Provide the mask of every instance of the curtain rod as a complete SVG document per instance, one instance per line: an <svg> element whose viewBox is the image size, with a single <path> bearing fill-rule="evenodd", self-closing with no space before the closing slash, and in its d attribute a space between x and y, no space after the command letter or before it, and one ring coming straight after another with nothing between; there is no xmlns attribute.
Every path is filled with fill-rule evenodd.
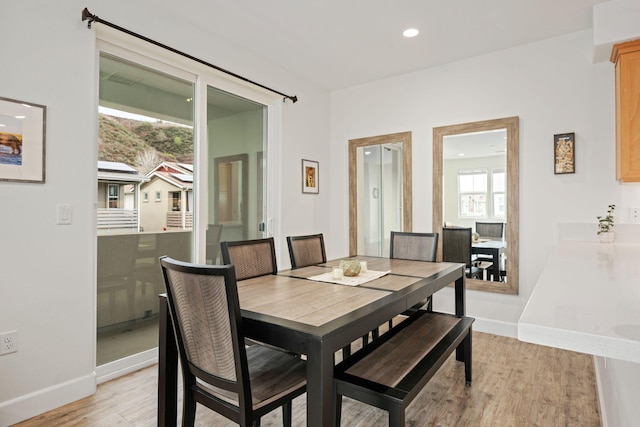
<svg viewBox="0 0 640 427"><path fill-rule="evenodd" d="M287 95L281 92L256 82L232 72L178 50L146 37L126 29L104 20L95 15L91 14L86 7L82 11L82 21L88 20L87 28L91 29L91 26L93 22L101 23L122 32L135 37L182 56L234 77L241 80L278 94L284 97L283 101L289 99L294 103L298 101L297 96Z"/></svg>

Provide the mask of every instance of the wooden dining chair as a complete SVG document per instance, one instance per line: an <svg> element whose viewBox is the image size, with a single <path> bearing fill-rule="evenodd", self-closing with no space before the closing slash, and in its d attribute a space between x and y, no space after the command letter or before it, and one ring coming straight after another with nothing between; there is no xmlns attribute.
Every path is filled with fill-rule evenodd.
<svg viewBox="0 0 640 427"><path fill-rule="evenodd" d="M277 265L275 251L275 246L273 236L269 238L228 242L227 241L221 242L221 246L222 260L224 264L231 264L235 266L237 280L241 280L271 274L277 274Z"/></svg>
<svg viewBox="0 0 640 427"><path fill-rule="evenodd" d="M498 239L502 239L504 236L504 222L475 222L475 232L478 233L481 238Z"/></svg>
<svg viewBox="0 0 640 427"><path fill-rule="evenodd" d="M455 228L443 228L442 233L442 258L444 262L464 263L466 267L465 273L467 278L480 278L481 270L474 266L472 262L472 228L467 228L457 227Z"/></svg>
<svg viewBox="0 0 640 427"><path fill-rule="evenodd" d="M431 262L435 262L437 252L439 233L428 233L406 232L391 231L390 236L390 258L395 259L402 259ZM408 316L412 314L417 310L426 306L427 311L432 311L432 295L400 314L403 316ZM393 319L389 319L389 328L393 327Z"/></svg>
<svg viewBox="0 0 640 427"><path fill-rule="evenodd" d="M209 408L242 426L258 426L262 416L279 407L283 407L283 424L291 427L292 400L306 391L306 361L286 352L257 344L246 347L245 343L234 267L229 265L223 266L199 265L179 261L161 256L160 261L167 292L167 300L181 363L183 382L183 426L194 426L197 403Z"/></svg>
<svg viewBox="0 0 640 427"><path fill-rule="evenodd" d="M217 264L217 261L220 250L220 242L222 231L222 224L208 224L206 232L206 257L207 263L211 262L211 264Z"/></svg>
<svg viewBox="0 0 640 427"><path fill-rule="evenodd" d="M291 268L294 269L326 262L326 255L324 243L323 234L315 234L311 235L291 236L286 237L291 263Z"/></svg>

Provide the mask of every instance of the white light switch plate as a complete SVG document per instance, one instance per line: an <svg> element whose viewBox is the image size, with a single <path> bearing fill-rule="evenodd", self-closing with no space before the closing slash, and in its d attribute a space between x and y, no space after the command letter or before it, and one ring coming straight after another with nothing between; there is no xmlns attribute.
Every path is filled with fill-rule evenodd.
<svg viewBox="0 0 640 427"><path fill-rule="evenodd" d="M72 222L72 208L70 204L57 204L57 225L70 225Z"/></svg>

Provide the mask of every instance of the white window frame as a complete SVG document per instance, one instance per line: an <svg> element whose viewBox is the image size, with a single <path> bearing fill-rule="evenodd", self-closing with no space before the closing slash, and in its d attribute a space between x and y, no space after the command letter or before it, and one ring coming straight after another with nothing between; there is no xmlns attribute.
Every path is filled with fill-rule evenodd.
<svg viewBox="0 0 640 427"><path fill-rule="evenodd" d="M485 169L469 170L460 169L457 174L458 212L458 218L466 220L473 219L481 219L486 218L490 215L489 211L490 207L488 202L489 198L489 181L488 183L489 175L488 170ZM467 196L474 198L479 196L484 198L484 204L485 206L483 214L479 215L473 215L463 214L463 207L462 198ZM484 175L485 184L484 191L461 191L460 185L461 177L466 176L480 176Z"/></svg>

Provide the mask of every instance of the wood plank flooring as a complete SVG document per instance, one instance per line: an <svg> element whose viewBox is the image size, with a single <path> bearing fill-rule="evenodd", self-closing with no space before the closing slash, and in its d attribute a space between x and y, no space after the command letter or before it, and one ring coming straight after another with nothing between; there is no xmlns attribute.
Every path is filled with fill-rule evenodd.
<svg viewBox="0 0 640 427"><path fill-rule="evenodd" d="M565 426L596 427L601 425L592 356L525 343L514 339L483 333L473 332L473 382L470 388L464 387L464 365L451 356L407 410L407 425L416 427L421 426L527 426ZM100 385L96 394L15 425L19 427L45 426L50 427L96 427L131 426L150 427L156 425L156 401L157 367L153 366L115 380ZM357 427L387 426L387 412L344 398L342 426ZM203 407L198 405L196 426L235 426L231 422ZM294 400L293 421L295 426L305 426L306 406L306 394ZM270 413L262 419L262 426L281 426L281 410Z"/></svg>

